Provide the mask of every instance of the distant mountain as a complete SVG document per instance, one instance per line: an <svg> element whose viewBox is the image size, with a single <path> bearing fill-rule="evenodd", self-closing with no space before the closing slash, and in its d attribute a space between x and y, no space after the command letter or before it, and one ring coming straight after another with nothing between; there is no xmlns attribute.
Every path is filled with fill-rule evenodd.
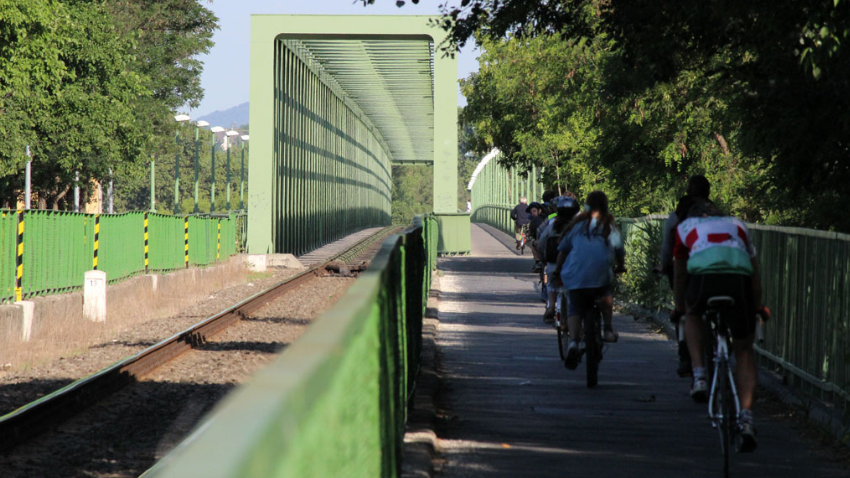
<svg viewBox="0 0 850 478"><path fill-rule="evenodd" d="M197 118L197 120L204 120L208 122L213 126L221 126L229 129L232 125L238 127L249 123L249 102L244 103L222 111L216 111L207 115Z"/></svg>

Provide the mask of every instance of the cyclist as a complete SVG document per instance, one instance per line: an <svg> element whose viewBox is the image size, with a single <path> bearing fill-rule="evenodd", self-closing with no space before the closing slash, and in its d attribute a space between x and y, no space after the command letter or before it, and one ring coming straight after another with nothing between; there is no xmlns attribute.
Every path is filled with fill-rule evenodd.
<svg viewBox="0 0 850 478"><path fill-rule="evenodd" d="M580 354L578 344L582 337L581 320L592 306L594 302L598 303L603 317L604 337L605 342L616 342L619 336L613 329L612 320L613 306L612 289L615 270L611 267L616 265L616 272L622 271L625 254L622 238L614 223L615 219L609 212L607 195L600 191L593 191L588 195L584 211L573 219L558 248L559 254L555 271L564 287L568 290L569 309L568 314L568 326L570 337L565 365L569 370L577 367Z"/></svg>
<svg viewBox="0 0 850 478"><path fill-rule="evenodd" d="M515 224L515 231L516 249L519 250L521 246L523 232L524 234L530 221L530 216L528 212L527 197L520 197L520 203L511 211L510 216Z"/></svg>
<svg viewBox="0 0 850 478"><path fill-rule="evenodd" d="M569 196L557 197L556 217L547 224L539 235L538 246L538 251L546 263L546 275L548 279L547 296L547 307L544 317L544 322L550 323L554 321L558 288L555 284L560 282L553 274L557 265L558 253L558 248L564 232L571 221L578 213L580 209L578 202L573 198L574 194L568 192Z"/></svg>
<svg viewBox="0 0 850 478"><path fill-rule="evenodd" d="M537 243L538 235L541 230L540 228L544 222L543 214L544 208L540 203L533 202L527 207L530 214L530 221L528 227L528 231L527 235L529 243L535 263L532 269L532 272L541 272L543 267L540 255L537 249Z"/></svg>
<svg viewBox="0 0 850 478"><path fill-rule="evenodd" d="M705 402L708 398L708 386L702 346L704 329L701 321L706 309L708 299L714 296L731 296L735 302L735 309L729 320L733 351L736 359L736 385L742 411L738 419L742 440L741 451L752 451L757 447L752 411L757 375L753 346L757 313L765 310L761 305L761 285L755 251L748 229L740 219L725 215L707 199L695 201L686 219L677 226L674 246L675 268L675 300L677 310L686 313L685 333L693 365L693 382L690 394L696 402Z"/></svg>
<svg viewBox="0 0 850 478"><path fill-rule="evenodd" d="M686 219L688 211L696 199L703 199L707 200L710 194L710 182L702 175L692 175L688 180L686 195L680 198L675 211L670 213L664 227L664 233L660 255L660 261L659 272L667 277L671 290L674 286L673 269L673 249L676 228L682 219ZM680 377L690 376L692 367L686 341L678 341L678 347L679 363L677 372ZM680 324L681 314L671 314L671 321L675 324L677 331L685 324Z"/></svg>

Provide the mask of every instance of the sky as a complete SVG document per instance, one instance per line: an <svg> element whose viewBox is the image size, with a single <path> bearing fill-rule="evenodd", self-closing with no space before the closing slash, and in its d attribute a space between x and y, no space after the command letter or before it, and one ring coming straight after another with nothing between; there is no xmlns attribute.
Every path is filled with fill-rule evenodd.
<svg viewBox="0 0 850 478"><path fill-rule="evenodd" d="M405 6L398 8L395 0L376 0L375 4L365 8L359 0L200 0L218 16L220 29L214 34L215 45L208 54L200 57L204 62L204 70L200 79L206 95L198 108L190 112L192 117L200 117L218 110L223 110L249 101L250 39L250 14L278 14L391 15L407 14L418 15L439 15L439 6L447 0L421 0L419 6L407 1ZM459 78L464 78L478 69L477 52L471 45L467 45L458 56ZM458 91L458 100L460 105L466 104L463 97Z"/></svg>

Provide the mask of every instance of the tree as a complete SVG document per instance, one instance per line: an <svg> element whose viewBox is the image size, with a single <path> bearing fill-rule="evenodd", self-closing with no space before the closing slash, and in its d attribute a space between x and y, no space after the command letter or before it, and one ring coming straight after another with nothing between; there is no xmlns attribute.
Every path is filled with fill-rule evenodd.
<svg viewBox="0 0 850 478"><path fill-rule="evenodd" d="M7 207L14 206L21 188L25 145L30 145L33 153L33 189L37 193L40 207L57 207L71 186L76 170L84 180L106 178L110 168L138 161L148 137L134 110L134 103L148 96L143 77L129 68L128 60L132 46L117 35L101 4L65 4L47 0L0 0L0 118L0 135L5 138L0 144L0 161L3 186L3 201Z"/></svg>
<svg viewBox="0 0 850 478"><path fill-rule="evenodd" d="M577 162L602 179L640 181L640 192L655 188L669 195L690 172L713 173L728 206L752 220L850 231L850 212L845 207L844 186L850 179L847 138L850 132L850 52L846 45L849 38L850 2L843 0L803 0L776 6L775 2L752 2L681 0L566 0L532 3L521 0L468 0L455 7L444 6L441 25L451 33L442 49L449 54L475 34L482 43L503 41L506 37L522 42L540 38L559 38L574 44L608 42L608 56L602 78L603 94L590 96L603 101L592 112L601 147L600 164ZM523 127L526 159L556 144L558 128L552 137ZM553 124L561 129L569 120L555 115ZM558 71L559 65L540 65L544 68ZM646 202L647 194L629 199ZM537 153L532 153L531 144L537 142Z"/></svg>

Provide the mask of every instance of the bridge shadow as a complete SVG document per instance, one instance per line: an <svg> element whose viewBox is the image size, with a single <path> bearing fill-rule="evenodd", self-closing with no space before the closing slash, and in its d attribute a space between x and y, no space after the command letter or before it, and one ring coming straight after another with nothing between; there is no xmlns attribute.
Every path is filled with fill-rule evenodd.
<svg viewBox="0 0 850 478"><path fill-rule="evenodd" d="M139 476L174 447L194 429L209 410L238 384L232 383L196 383L143 381L135 383L94 404L79 414L30 440L0 454L0 476L7 478L39 477L43 478L89 476ZM41 389L57 389L70 380L48 380L38 384ZM8 392L8 387L0 387L0 396ZM25 386L34 388L36 384L30 383Z"/></svg>

